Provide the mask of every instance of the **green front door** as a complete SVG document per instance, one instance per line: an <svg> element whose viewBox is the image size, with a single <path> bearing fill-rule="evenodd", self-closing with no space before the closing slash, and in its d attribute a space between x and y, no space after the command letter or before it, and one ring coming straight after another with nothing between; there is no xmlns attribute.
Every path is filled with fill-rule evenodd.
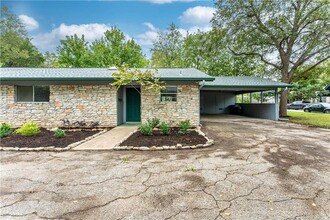
<svg viewBox="0 0 330 220"><path fill-rule="evenodd" d="M126 121L129 122L140 122L141 120L140 113L141 101L140 94L136 89L132 88L126 88Z"/></svg>

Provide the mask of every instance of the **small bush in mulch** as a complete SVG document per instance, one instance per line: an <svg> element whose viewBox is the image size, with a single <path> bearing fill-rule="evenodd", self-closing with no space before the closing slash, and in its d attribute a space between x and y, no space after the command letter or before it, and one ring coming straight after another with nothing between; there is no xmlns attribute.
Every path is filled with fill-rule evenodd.
<svg viewBox="0 0 330 220"><path fill-rule="evenodd" d="M189 120L187 120L179 122L178 126L179 128L179 133L184 134L185 134L189 133L189 129L192 127Z"/></svg>
<svg viewBox="0 0 330 220"><path fill-rule="evenodd" d="M159 130L162 135L169 135L171 130L170 124L165 122L161 122L163 123L160 123Z"/></svg>
<svg viewBox="0 0 330 220"><path fill-rule="evenodd" d="M153 128L155 128L159 125L160 121L160 119L155 117L154 118L148 119L147 118L147 123Z"/></svg>
<svg viewBox="0 0 330 220"><path fill-rule="evenodd" d="M148 124L150 123L144 123L146 124L141 124L138 129L141 133L142 135L149 136L153 135L153 129L152 125Z"/></svg>
<svg viewBox="0 0 330 220"><path fill-rule="evenodd" d="M65 137L66 134L65 134L64 130L63 130L59 128L57 128L54 132L54 136L57 138L61 138Z"/></svg>
<svg viewBox="0 0 330 220"><path fill-rule="evenodd" d="M8 123L2 123L0 126L0 138L6 137L7 136L11 134L13 129L12 128Z"/></svg>
<svg viewBox="0 0 330 220"><path fill-rule="evenodd" d="M22 127L19 128L15 130L15 133L25 136L34 136L40 133L40 129L38 125L35 123L31 122L27 122L23 124Z"/></svg>
<svg viewBox="0 0 330 220"><path fill-rule="evenodd" d="M120 146L129 146L140 147L144 146L148 147L157 146L170 146L174 145L181 144L184 146L188 146L200 144L204 144L207 142L206 138L201 135L195 131L191 131L185 135L181 134L179 128L171 128L169 135L162 135L159 130L154 131L152 136L147 136L143 135L140 131L133 133L130 137L120 144Z"/></svg>
<svg viewBox="0 0 330 220"><path fill-rule="evenodd" d="M54 132L48 130L44 128L40 128L40 133L34 136L23 136L19 134L13 133L7 137L1 138L0 145L2 147L25 147L23 148L47 147L52 146L64 148L70 144L80 141L99 132L95 130L94 131L90 130L72 131L65 131L65 137L61 138L54 137Z"/></svg>

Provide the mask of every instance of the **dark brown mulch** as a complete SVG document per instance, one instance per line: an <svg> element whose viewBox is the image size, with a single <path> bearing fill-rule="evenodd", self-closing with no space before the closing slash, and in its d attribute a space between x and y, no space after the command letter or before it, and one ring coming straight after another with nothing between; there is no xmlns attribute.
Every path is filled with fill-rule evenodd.
<svg viewBox="0 0 330 220"><path fill-rule="evenodd" d="M123 142L122 141L121 146L130 146L139 147L144 146L148 147L157 146L170 146L180 144L182 144L182 146L188 146L200 144L205 144L207 140L205 140L207 139L195 131L190 131L188 134L184 135L179 133L179 129L177 128L171 128L171 132L170 135L164 136L166 135L161 135L159 131L154 131L152 136L146 136L142 135L139 131L134 133L127 139Z"/></svg>
<svg viewBox="0 0 330 220"><path fill-rule="evenodd" d="M76 131L65 131L66 136L62 138L56 138L53 131L46 130L45 128L41 128L41 132L35 136L26 137L19 134L13 133L7 137L1 138L0 143L0 147L22 147L26 148L45 147L53 146L62 148L68 146L68 145L82 140L86 138L99 132L99 131L86 130Z"/></svg>

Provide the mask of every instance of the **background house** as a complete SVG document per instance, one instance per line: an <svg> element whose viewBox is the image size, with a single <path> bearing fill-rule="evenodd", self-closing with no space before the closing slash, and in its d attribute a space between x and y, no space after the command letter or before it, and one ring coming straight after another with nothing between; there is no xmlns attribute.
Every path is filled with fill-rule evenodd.
<svg viewBox="0 0 330 220"><path fill-rule="evenodd" d="M323 88L328 91L328 94L322 96L320 99L321 102L325 102L330 103L330 82L328 85Z"/></svg>

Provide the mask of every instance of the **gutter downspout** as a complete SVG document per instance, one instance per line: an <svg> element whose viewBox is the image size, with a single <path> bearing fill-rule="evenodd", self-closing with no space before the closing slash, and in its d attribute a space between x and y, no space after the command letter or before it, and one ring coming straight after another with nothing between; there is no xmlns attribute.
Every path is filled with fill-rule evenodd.
<svg viewBox="0 0 330 220"><path fill-rule="evenodd" d="M205 80L202 81L198 84L200 85L199 90L199 123L201 126L201 90L204 86L205 84Z"/></svg>

